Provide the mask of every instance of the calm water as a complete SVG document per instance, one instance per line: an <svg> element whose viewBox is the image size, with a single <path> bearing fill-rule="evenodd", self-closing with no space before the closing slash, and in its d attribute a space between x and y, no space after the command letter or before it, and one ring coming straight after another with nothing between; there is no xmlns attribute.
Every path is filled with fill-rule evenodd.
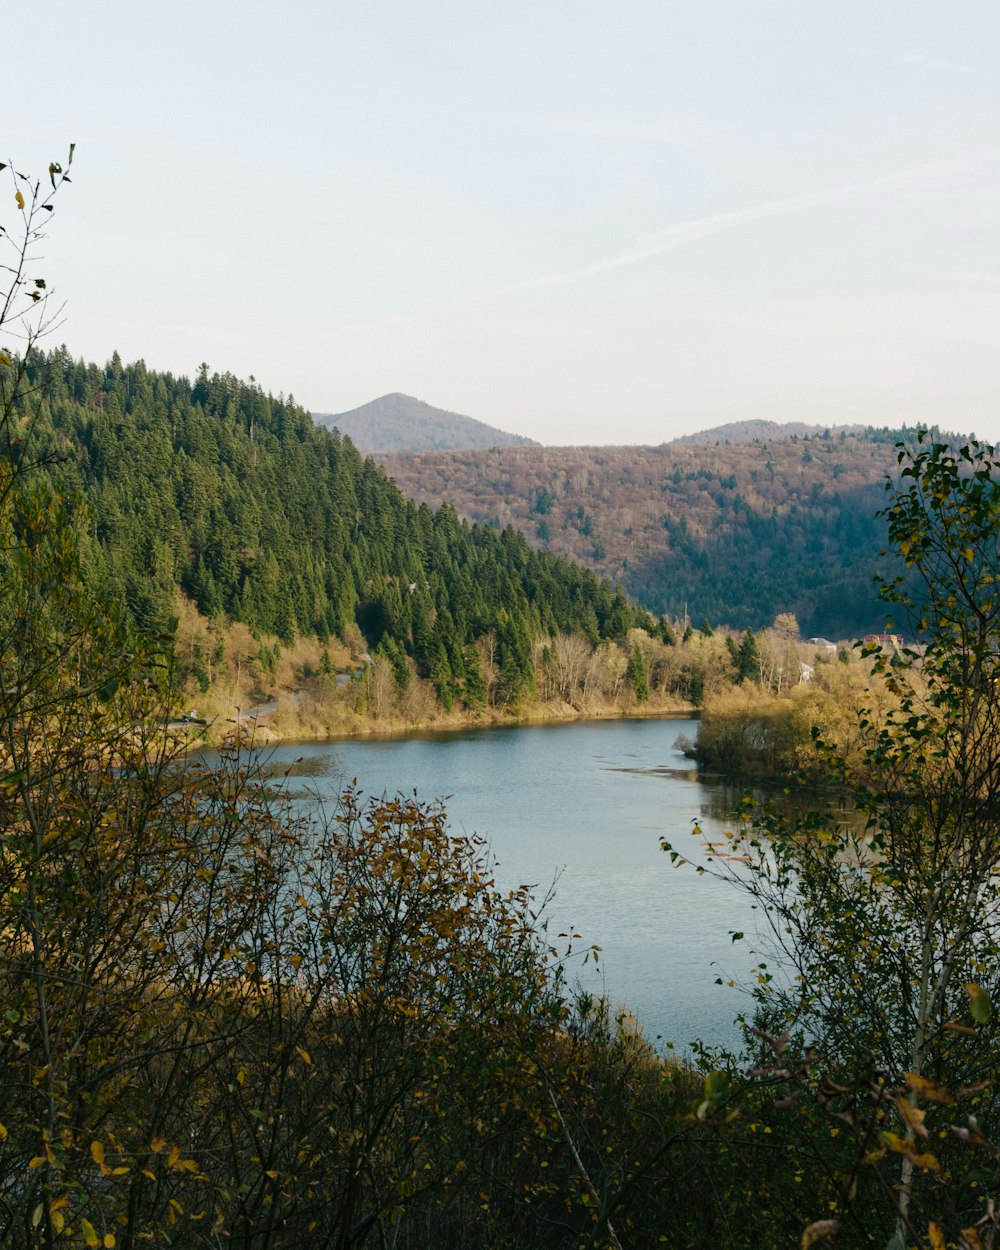
<svg viewBox="0 0 1000 1250"><path fill-rule="evenodd" d="M710 839L721 836L733 796L696 778L675 746L679 734L695 738L696 721L635 720L468 731L394 739L287 745L273 750L272 765L280 770L296 762L291 783L296 793L307 786L329 802L353 778L368 794L416 793L422 799L445 798L451 828L487 837L498 862L497 880L506 887L530 882L541 895L555 882L556 896L550 907L553 934L571 928L602 948L599 967L576 967L580 985L626 1004L639 1017L648 1036L685 1047L695 1039L731 1043L738 1037L732 1019L748 1004L744 994L713 981L743 975L750 960L743 944L732 944L731 930L754 931L753 914L740 891L687 868L674 868L658 846L663 836L697 860L697 842L689 833L696 818Z"/></svg>

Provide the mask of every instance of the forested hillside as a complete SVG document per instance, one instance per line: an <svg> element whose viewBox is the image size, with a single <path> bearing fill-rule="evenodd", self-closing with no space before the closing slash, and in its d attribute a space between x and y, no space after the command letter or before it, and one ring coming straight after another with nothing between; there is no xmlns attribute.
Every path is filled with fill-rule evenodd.
<svg viewBox="0 0 1000 1250"><path fill-rule="evenodd" d="M485 698L480 660L473 644L489 633L501 684L510 698L531 681L531 644L538 635L580 631L593 641L620 637L647 618L630 607L623 594L571 562L531 548L517 531L464 523L449 505L434 511L406 500L382 470L336 433L316 429L309 414L292 400L265 395L258 387L202 369L194 383L115 358L104 368L76 361L63 349L32 356L27 373L31 389L32 445L42 457L52 452L62 490L82 495L89 513L88 538L83 554L88 579L108 605L118 601L135 624L149 631L167 625L180 589L207 618L227 617L290 642L297 633L339 638L360 627L371 650L379 647L402 673L410 656L447 705L453 698L473 706Z"/></svg>
<svg viewBox="0 0 1000 1250"><path fill-rule="evenodd" d="M434 505L446 500L469 518L519 527L537 547L574 557L614 580L651 612L742 628L761 628L782 611L796 614L805 634L842 638L883 628L885 614L876 597L872 574L885 542L885 525L873 517L884 499L883 481L896 470L897 430L865 430L732 443L672 443L654 447L510 448L481 452L380 456L380 461L407 495Z"/></svg>

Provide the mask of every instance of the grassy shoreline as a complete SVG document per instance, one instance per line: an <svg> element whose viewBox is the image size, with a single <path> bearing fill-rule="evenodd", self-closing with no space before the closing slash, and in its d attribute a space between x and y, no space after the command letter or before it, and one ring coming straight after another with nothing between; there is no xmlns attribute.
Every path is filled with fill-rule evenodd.
<svg viewBox="0 0 1000 1250"><path fill-rule="evenodd" d="M677 700L631 706L613 705L584 709L563 705L544 704L524 708L518 713L469 713L454 711L413 719L391 716L376 719L352 712L337 725L319 725L310 717L296 716L295 699L279 700L276 710L257 717L242 712L239 720L219 714L206 718L208 723L197 727L213 745L235 737L265 745L294 742L317 742L372 738L387 739L408 737L416 734L537 725L554 725L585 721L648 719L687 719L699 713L693 705Z"/></svg>

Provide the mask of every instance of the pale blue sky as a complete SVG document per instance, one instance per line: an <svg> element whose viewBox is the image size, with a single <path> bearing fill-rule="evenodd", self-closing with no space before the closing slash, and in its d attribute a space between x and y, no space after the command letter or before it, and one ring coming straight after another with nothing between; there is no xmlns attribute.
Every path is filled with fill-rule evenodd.
<svg viewBox="0 0 1000 1250"><path fill-rule="evenodd" d="M202 361L288 393L316 411L342 411L397 389L548 443L652 442L740 418L868 423L933 422L1000 442L1000 8L997 4L795 0L647 2L370 0L275 4L51 0L19 8L0 88L0 157L39 171L76 141L74 177L53 220L43 269L68 305L62 338L75 354L102 361L112 352L191 376Z"/></svg>

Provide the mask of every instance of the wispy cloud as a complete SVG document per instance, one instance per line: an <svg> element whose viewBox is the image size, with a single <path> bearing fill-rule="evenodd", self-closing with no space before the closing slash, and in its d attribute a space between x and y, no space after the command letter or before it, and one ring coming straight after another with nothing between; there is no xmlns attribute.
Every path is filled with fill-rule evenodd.
<svg viewBox="0 0 1000 1250"><path fill-rule="evenodd" d="M720 233L762 221L862 198L890 190L909 186L944 175L951 176L970 165L966 160L926 164L859 183L777 199L727 212L709 215L674 224L637 240L631 247L571 269L538 275L452 299L431 302L420 307L345 327L352 331L386 328L412 322L431 312L470 306L490 299L526 292L578 283L601 274L629 267Z"/></svg>
<svg viewBox="0 0 1000 1250"><path fill-rule="evenodd" d="M924 165L863 183L783 198L724 213L711 215L676 224L638 241L628 249L571 270L539 276L496 289L492 294L506 294L568 284L616 269L624 268L719 233L756 222L863 197L879 191L910 184L928 176L955 170L957 162Z"/></svg>

